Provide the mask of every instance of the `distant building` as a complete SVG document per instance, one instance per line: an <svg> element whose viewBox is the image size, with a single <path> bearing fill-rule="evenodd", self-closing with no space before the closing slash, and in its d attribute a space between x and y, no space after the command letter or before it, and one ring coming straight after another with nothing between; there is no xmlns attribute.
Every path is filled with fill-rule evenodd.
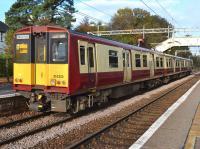
<svg viewBox="0 0 200 149"><path fill-rule="evenodd" d="M0 20L0 54L3 53L4 53L5 45L5 33L7 32L8 28L8 26L2 22Z"/></svg>

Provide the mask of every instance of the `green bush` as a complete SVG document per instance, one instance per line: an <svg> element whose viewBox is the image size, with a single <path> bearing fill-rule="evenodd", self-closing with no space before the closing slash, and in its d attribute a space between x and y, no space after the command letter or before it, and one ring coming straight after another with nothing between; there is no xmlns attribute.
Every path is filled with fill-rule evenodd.
<svg viewBox="0 0 200 149"><path fill-rule="evenodd" d="M13 76L13 62L11 58L8 58L8 59L4 57L0 57L0 77ZM8 65L6 68L6 61L8 61ZM8 76L7 74L8 72Z"/></svg>

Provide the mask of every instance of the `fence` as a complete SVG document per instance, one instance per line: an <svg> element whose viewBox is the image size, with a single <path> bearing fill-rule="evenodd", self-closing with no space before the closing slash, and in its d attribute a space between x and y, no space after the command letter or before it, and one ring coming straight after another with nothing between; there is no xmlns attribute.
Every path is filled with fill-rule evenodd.
<svg viewBox="0 0 200 149"><path fill-rule="evenodd" d="M9 77L13 76L13 61L10 57L10 59L3 58L0 58L0 77Z"/></svg>

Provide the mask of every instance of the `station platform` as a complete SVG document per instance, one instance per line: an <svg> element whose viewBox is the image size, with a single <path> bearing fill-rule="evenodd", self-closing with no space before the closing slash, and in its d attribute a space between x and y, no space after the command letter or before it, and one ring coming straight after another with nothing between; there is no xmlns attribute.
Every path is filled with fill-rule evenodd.
<svg viewBox="0 0 200 149"><path fill-rule="evenodd" d="M200 79L197 83L180 98L179 98L177 102L170 107L142 136L128 149L200 149Z"/></svg>
<svg viewBox="0 0 200 149"><path fill-rule="evenodd" d="M1 84L0 87L0 95L3 95L15 93L14 92L12 88L12 84L8 83L4 84Z"/></svg>

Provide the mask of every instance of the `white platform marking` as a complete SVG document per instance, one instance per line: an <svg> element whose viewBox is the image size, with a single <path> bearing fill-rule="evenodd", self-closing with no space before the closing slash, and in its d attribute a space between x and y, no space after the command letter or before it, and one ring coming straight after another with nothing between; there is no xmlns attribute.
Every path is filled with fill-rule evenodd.
<svg viewBox="0 0 200 149"><path fill-rule="evenodd" d="M177 102L176 102L169 108L168 109L158 120L156 120L144 134L131 146L130 145L129 149L140 149L151 137L159 128L167 119L180 105L184 102L187 98L200 82L200 79L196 84L192 86L193 87L189 89L184 95L179 98Z"/></svg>

